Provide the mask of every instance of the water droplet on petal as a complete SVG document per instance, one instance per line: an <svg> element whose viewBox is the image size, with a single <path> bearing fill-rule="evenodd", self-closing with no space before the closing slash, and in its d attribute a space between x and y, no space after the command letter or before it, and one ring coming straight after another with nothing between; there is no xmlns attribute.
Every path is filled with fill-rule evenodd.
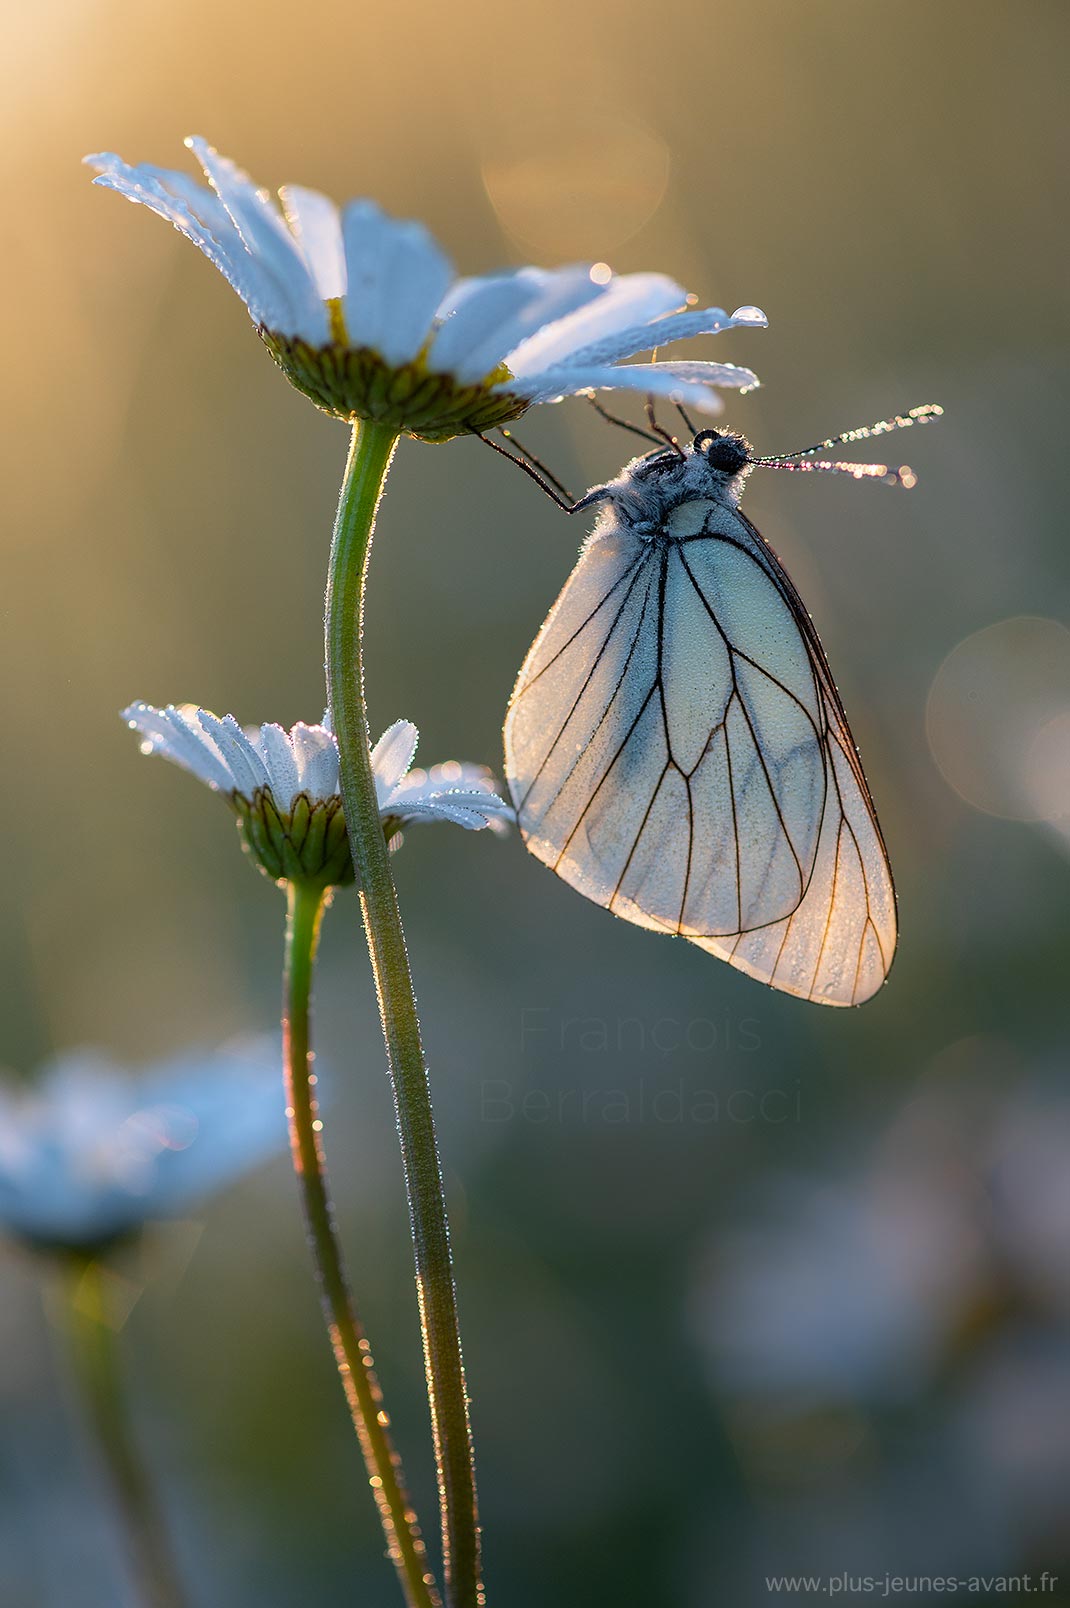
<svg viewBox="0 0 1070 1608"><path fill-rule="evenodd" d="M745 305L738 308L733 312L732 319L738 323L765 327L768 323L767 317L761 309L752 305Z"/></svg>

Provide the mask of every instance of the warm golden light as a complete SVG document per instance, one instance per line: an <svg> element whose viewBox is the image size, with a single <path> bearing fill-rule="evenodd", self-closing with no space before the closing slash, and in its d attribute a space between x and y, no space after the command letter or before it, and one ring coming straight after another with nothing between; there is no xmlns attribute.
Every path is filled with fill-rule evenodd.
<svg viewBox="0 0 1070 1608"><path fill-rule="evenodd" d="M524 126L495 141L482 164L483 183L504 229L518 242L550 260L599 256L631 238L652 218L664 196L671 168L667 143L649 129L626 119L580 112L556 118L551 126ZM599 263L607 278L591 273L595 283L607 283L608 266Z"/></svg>

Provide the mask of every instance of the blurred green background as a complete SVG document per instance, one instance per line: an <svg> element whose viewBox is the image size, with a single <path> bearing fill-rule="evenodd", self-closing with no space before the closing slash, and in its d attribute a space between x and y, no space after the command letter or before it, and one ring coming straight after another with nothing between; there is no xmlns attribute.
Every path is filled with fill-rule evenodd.
<svg viewBox="0 0 1070 1608"><path fill-rule="evenodd" d="M746 508L787 561L820 626L864 757L896 868L904 937L889 987L860 1012L825 1012L763 989L692 948L616 922L550 876L512 839L413 829L396 864L428 1043L454 1226L493 1608L765 1605L769 1574L1064 1574L1051 1602L1070 1603L1070 1108L1066 1091L1070 777L1070 648L1061 399L1066 383L1066 6L1051 0L566 5L127 5L47 0L7 15L4 525L0 691L5 737L2 1061L25 1076L56 1047L98 1042L133 1062L274 1021L283 901L238 853L228 811L188 777L141 758L115 712L132 699L192 701L247 721L316 719L322 708L321 587L346 434L282 383L220 276L162 223L92 189L77 159L97 149L177 167L185 133L203 133L271 188L290 179L425 219L465 271L587 257L674 273L707 303L763 305L772 327L694 346L756 367L764 386L727 416L769 453L933 399L948 418L901 443L921 482L910 496L833 479L754 476ZM281 1159L188 1223L161 1232L130 1277L146 1284L123 1333L137 1414L168 1497L197 1608L388 1607L395 1595L323 1336L288 1167ZM374 558L369 640L371 722L417 721L423 759L500 760L500 717L518 664L573 561L579 533L521 476L475 443L404 444L391 479ZM344 897L327 918L319 991L319 1033L341 1223L420 1510L433 1530L430 1456L400 1166L355 901ZM124 1601L102 1496L72 1427L35 1267L13 1251L0 1261L3 1608L115 1608ZM521 431L575 489L614 473L631 448L578 401L543 411ZM1024 1593L978 1587L956 1602L1017 1602Z"/></svg>

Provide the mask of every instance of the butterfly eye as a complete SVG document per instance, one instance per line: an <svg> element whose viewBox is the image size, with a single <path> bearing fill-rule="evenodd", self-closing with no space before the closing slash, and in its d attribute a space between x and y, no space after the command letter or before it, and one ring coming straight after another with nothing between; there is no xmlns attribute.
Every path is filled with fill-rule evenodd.
<svg viewBox="0 0 1070 1608"><path fill-rule="evenodd" d="M727 474L736 474L748 461L747 452L739 441L731 437L726 436L712 439L706 449L707 459L712 468Z"/></svg>

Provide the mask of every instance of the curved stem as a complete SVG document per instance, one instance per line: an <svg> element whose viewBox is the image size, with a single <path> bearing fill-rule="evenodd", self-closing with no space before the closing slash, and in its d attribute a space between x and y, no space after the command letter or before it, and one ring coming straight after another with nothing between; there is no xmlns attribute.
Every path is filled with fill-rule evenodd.
<svg viewBox="0 0 1070 1608"><path fill-rule="evenodd" d="M74 1264L67 1301L71 1360L88 1419L104 1465L122 1526L124 1550L140 1601L148 1608L182 1608L186 1601L163 1516L150 1476L135 1441L123 1398L115 1313L109 1308L107 1271L98 1260L88 1259Z"/></svg>
<svg viewBox="0 0 1070 1608"><path fill-rule="evenodd" d="M392 1444L373 1361L347 1285L327 1184L310 1038L312 976L325 895L318 887L290 882L289 886L284 984L284 1062L292 1157L301 1192L329 1335L355 1429L360 1442L388 1548L409 1608L440 1608L441 1601L428 1568L425 1544L405 1488L400 1459Z"/></svg>
<svg viewBox="0 0 1070 1608"><path fill-rule="evenodd" d="M389 428L370 422L355 426L332 539L325 622L328 697L339 747L341 790L386 1045L407 1186L441 1512L445 1595L450 1608L479 1608L483 1601L474 1465L443 1182L414 992L388 850L381 823L372 768L363 686L362 629L367 568L377 509L397 438Z"/></svg>

